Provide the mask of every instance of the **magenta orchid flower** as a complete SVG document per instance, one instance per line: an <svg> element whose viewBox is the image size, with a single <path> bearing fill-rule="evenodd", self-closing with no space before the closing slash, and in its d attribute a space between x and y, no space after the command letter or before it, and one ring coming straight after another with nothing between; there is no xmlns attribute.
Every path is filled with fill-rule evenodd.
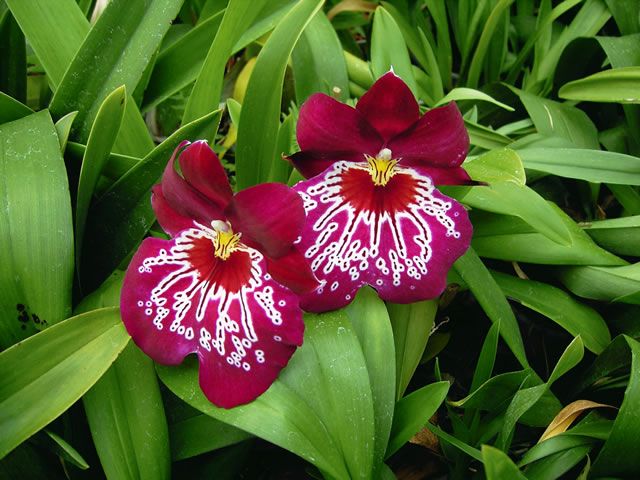
<svg viewBox="0 0 640 480"><path fill-rule="evenodd" d="M203 140L188 145L179 155L180 176L174 166L175 155L189 142L183 142L174 153L164 172L161 183L153 188L152 205L161 226L172 239L146 238L131 261L122 287L121 310L124 323L135 343L147 354L161 364L179 364L187 354L196 353L200 363L199 379L202 390L210 401L219 406L228 408L251 401L267 389L286 365L297 346L302 344L304 326L297 293L312 291L318 284L306 261L293 244L301 232L306 219L302 200L291 188L281 184L263 184L233 194L224 170L216 155Z"/></svg>
<svg viewBox="0 0 640 480"><path fill-rule="evenodd" d="M458 203L435 189L436 184L466 183L469 177L460 166L468 150L469 140L460 113L455 104L433 109L420 118L417 101L401 79L391 72L381 77L359 101L355 109L322 94L312 95L301 108L297 129L298 142L302 150L290 157L294 164L309 180L299 182L294 188L304 199L307 222L298 244L321 283L317 290L301 296L301 305L306 310L318 312L342 307L350 302L359 288L366 284L373 286L382 299L399 303L408 303L437 297L446 287L446 275L451 266L469 247L472 229L466 210Z"/></svg>

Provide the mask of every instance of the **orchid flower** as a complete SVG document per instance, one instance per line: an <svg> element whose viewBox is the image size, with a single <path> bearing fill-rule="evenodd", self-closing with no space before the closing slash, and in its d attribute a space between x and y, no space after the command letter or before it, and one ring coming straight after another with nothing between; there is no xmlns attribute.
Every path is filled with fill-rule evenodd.
<svg viewBox="0 0 640 480"><path fill-rule="evenodd" d="M174 159L188 142L183 142L174 153L164 172L161 183L152 189L152 205L161 226L172 238L168 240L157 238L145 239L131 261L122 287L121 310L124 324L137 345L158 363L179 364L187 354L196 353L200 362L199 379L201 388L209 400L218 406L228 408L251 401L267 389L286 365L297 346L302 344L304 326L297 293L313 290L318 285L306 261L293 244L302 231L305 215L302 200L293 190L283 184L263 184L233 194L224 170L216 155L203 140L186 147L177 157L182 175L175 170Z"/></svg>
<svg viewBox="0 0 640 480"><path fill-rule="evenodd" d="M446 288L446 275L451 266L469 247L472 229L466 210L458 203L440 193L434 185L465 183L470 179L460 166L468 151L469 139L460 113L455 104L433 109L420 117L418 105L410 90L400 78L391 72L381 77L353 108L322 94L312 95L301 108L297 128L297 138L302 151L290 157L297 169L310 180L300 182L293 187L304 199L307 222L298 244L321 283L317 290L301 295L301 305L306 310L318 312L342 307L350 302L359 288L366 284L373 286L382 299L399 303L408 303L437 297Z"/></svg>

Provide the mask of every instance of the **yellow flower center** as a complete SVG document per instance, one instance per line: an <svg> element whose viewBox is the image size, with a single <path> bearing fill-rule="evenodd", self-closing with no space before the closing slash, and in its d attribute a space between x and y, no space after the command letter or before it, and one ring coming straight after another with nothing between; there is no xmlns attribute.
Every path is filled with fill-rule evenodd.
<svg viewBox="0 0 640 480"><path fill-rule="evenodd" d="M382 149L374 158L366 154L366 159L369 166L369 169L374 185L379 186L383 186L387 184L391 178L395 175L396 171L395 167L398 162L398 159L392 159L390 149Z"/></svg>
<svg viewBox="0 0 640 480"><path fill-rule="evenodd" d="M217 234L213 241L214 247L214 252L215 256L223 260L227 260L232 253L236 250L240 241L241 233L234 233L229 223L225 222L215 221L212 225Z"/></svg>

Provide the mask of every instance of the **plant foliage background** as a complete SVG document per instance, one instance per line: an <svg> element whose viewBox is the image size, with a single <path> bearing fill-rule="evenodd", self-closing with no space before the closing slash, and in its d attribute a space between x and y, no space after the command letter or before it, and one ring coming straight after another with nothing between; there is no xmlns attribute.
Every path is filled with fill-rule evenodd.
<svg viewBox="0 0 640 480"><path fill-rule="evenodd" d="M640 476L637 448L640 434L640 323L640 6L636 0L399 0L375 2L360 0L112 0L101 14L92 0L4 0L0 2L0 460L2 478L273 478L432 478L446 473L451 478L526 479L628 477ZM317 90L353 102L390 67L403 78L426 109L456 100L464 115L473 148L464 166L478 186L442 188L469 208L474 226L473 248L456 263L442 298L411 305L385 305L367 288L343 311L306 317L305 343L269 391L251 404L227 411L213 407L198 390L194 362L175 368L156 366L132 344L120 321L117 306L122 273L132 252L146 235L160 235L148 198L174 148L183 140L209 139L239 189L267 180L293 184L300 179L280 154L294 152L297 108Z"/></svg>

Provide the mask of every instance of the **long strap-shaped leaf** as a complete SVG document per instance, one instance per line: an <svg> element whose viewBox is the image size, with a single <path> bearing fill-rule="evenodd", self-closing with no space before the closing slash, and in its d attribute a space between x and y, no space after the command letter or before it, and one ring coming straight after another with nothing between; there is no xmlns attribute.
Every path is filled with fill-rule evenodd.
<svg viewBox="0 0 640 480"><path fill-rule="evenodd" d="M267 0L231 0L226 10L219 29L211 46L187 103L183 117L183 124L202 116L218 108L224 76L224 69L234 45L241 35L251 24Z"/></svg>
<svg viewBox="0 0 640 480"><path fill-rule="evenodd" d="M85 37L89 31L89 23L74 0L5 0L8 6L45 70L51 86L55 90Z"/></svg>
<svg viewBox="0 0 640 480"><path fill-rule="evenodd" d="M272 161L283 161L276 158L276 150L284 76L289 58L300 35L322 4L322 0L302 0L292 8L275 29L259 55L249 83L244 101L238 132L238 140L236 152L236 176L238 189L246 188L262 181L268 175Z"/></svg>
<svg viewBox="0 0 640 480"><path fill-rule="evenodd" d="M113 0L101 16L86 38L65 74L51 102L51 109L54 115L61 115L75 110L79 112L76 120L78 137L82 142L88 138L93 121L102 102L110 92L121 85L125 85L129 92L133 92L149 62L182 4L182 0L156 0L152 1L134 0Z"/></svg>
<svg viewBox="0 0 640 480"><path fill-rule="evenodd" d="M129 337L124 329L117 308L108 308L94 311L74 317L47 329L12 347L0 354L0 452L0 458L61 414L83 395L102 375L129 341Z"/></svg>
<svg viewBox="0 0 640 480"><path fill-rule="evenodd" d="M0 349L8 347L17 341L36 332L43 321L52 324L68 317L71 312L71 293L73 274L73 229L68 182L64 163L55 129L48 112L42 111L0 126L0 246Z"/></svg>

